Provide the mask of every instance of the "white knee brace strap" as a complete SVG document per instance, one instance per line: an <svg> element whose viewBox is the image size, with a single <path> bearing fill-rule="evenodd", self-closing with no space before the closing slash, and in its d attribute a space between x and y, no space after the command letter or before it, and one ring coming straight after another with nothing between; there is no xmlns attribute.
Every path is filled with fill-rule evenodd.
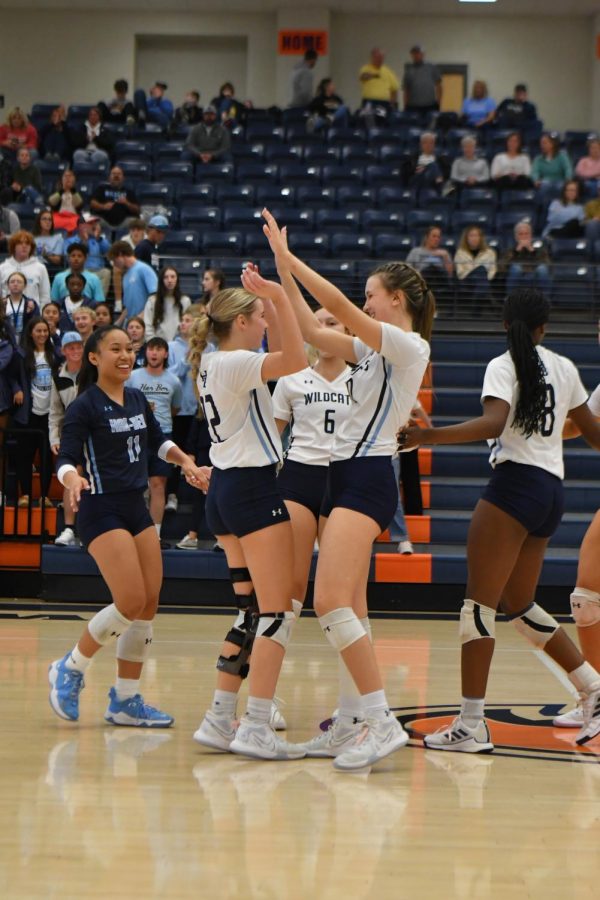
<svg viewBox="0 0 600 900"><path fill-rule="evenodd" d="M153 637L153 622L144 620L134 620L127 630L118 638L116 650L116 657L120 660L143 663L145 662L149 653Z"/></svg>
<svg viewBox="0 0 600 900"><path fill-rule="evenodd" d="M266 637L281 645L286 650L290 639L292 627L296 619L294 613L290 611L283 612L259 614L259 619L256 637Z"/></svg>
<svg viewBox="0 0 600 900"><path fill-rule="evenodd" d="M560 626L556 620L542 608L533 601L529 606L519 613L508 617L519 633L534 646L543 648L553 636Z"/></svg>
<svg viewBox="0 0 600 900"><path fill-rule="evenodd" d="M350 607L342 607L325 614L319 618L319 622L330 644L339 652L345 649L366 635L366 631L360 620Z"/></svg>
<svg viewBox="0 0 600 900"><path fill-rule="evenodd" d="M459 628L459 636L462 644L475 640L486 638L495 638L495 625L496 611L489 607L480 604L469 599L465 599L461 608Z"/></svg>
<svg viewBox="0 0 600 900"><path fill-rule="evenodd" d="M570 597L571 607L573 618L578 627L588 627L600 623L600 594L596 592L580 587L576 587Z"/></svg>
<svg viewBox="0 0 600 900"><path fill-rule="evenodd" d="M103 645L112 640L119 638L132 623L120 613L114 604L110 604L95 615L88 624L88 630L91 636L98 644Z"/></svg>

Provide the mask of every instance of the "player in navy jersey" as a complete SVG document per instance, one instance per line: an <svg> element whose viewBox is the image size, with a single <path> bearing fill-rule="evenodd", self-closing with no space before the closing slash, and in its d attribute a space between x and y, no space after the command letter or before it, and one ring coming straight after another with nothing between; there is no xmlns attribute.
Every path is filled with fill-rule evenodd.
<svg viewBox="0 0 600 900"><path fill-rule="evenodd" d="M193 738L201 744L264 759L291 759L305 755L277 737L271 722L273 696L293 624L293 540L289 517L277 484L276 471L282 459L281 440L274 421L271 396L266 382L305 368L306 358L303 342L291 305L280 285L264 282L265 290L231 289L219 292L211 301L210 313L195 321L190 338L190 359L193 376L197 378L199 397L211 438L210 458L213 466L206 506L207 524L225 551L240 612L224 643L217 663L218 675L212 708L208 710ZM241 682L249 673L249 693L247 711L236 730L236 703ZM268 325L271 352L257 353ZM247 289L250 267L241 279ZM209 339L218 347L207 353ZM272 300L260 299L268 293ZM247 663L252 653L252 667Z"/></svg>
<svg viewBox="0 0 600 900"><path fill-rule="evenodd" d="M369 766L406 744L408 736L390 711L371 641L365 605L366 589L373 542L388 525L396 509L398 494L391 461L396 449L395 431L409 419L429 358L429 338L434 310L434 298L420 274L404 263L389 263L376 268L366 282L364 312L337 289L289 252L285 233L266 210L264 229L274 253L283 288L292 301L304 338L312 345L347 360L354 366L346 383L352 410L334 438L326 496L320 515L327 519L321 543L315 581L314 606L326 637L344 661L352 679L330 731L303 745L310 756L334 756L334 767L344 770ZM353 337L322 328L301 295L296 278L322 306L344 324ZM261 291L260 275L249 273L249 287Z"/></svg>
<svg viewBox="0 0 600 900"><path fill-rule="evenodd" d="M174 718L146 704L139 692L140 675L152 641L152 622L156 613L162 578L162 562L158 536L142 498L148 482L148 458L150 451L181 467L190 485L207 490L210 469L196 467L173 442L166 440L142 392L124 386L133 368L134 352L128 334L116 326L107 326L97 331L86 341L77 397L66 411L57 463L58 478L69 491L73 508L79 511L79 533L82 542L95 561L111 593L114 602L93 616L76 646L61 659L50 664L50 703L56 714L67 720L79 719L79 695L84 685L84 673L99 648L116 640L117 682L109 693L110 702L104 719L115 725L169 727ZM83 466L83 476L78 475L77 465Z"/></svg>
<svg viewBox="0 0 600 900"><path fill-rule="evenodd" d="M587 396L573 362L541 346L550 306L539 290L512 291L504 305L504 319L509 349L487 365L482 392L483 415L464 423L438 428L407 427L399 437L401 448L427 444L449 444L489 440L493 475L474 511L469 530L467 548L468 580L465 600L460 615L462 701L460 714L448 727L424 738L427 748L474 753L493 751L493 745L484 717L485 694L494 645L496 609L500 606L524 637L560 665L578 690L587 696L584 706L584 725L576 740L583 744L600 732L600 678L555 619L533 601L547 543L559 524L563 509L563 426L568 415L591 445L600 450L600 428L586 404Z"/></svg>

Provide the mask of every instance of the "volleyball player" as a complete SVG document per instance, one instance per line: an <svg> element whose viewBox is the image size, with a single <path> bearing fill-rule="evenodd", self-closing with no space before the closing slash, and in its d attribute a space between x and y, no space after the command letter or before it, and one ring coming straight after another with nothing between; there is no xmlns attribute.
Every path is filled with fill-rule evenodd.
<svg viewBox="0 0 600 900"><path fill-rule="evenodd" d="M199 397L211 437L210 456L213 466L206 506L207 523L225 551L239 606L239 616L227 636L217 663L217 686L212 703L194 737L201 744L264 759L296 759L306 755L278 737L270 722L274 692L293 624L293 538L288 513L277 486L276 471L282 457L281 441L273 418L272 401L266 382L305 368L306 362L303 341L290 304L280 284L263 283L273 302L261 299L263 292L249 291L249 272L242 275L243 289L222 290L211 300L210 313L196 320L192 328L190 358L193 373L198 372ZM238 690L249 669L249 693L247 711L236 731L235 714ZM278 333L279 351L257 354L267 326ZM206 352L209 337L216 342L218 349ZM252 653L252 666L247 665Z"/></svg>
<svg viewBox="0 0 600 900"><path fill-rule="evenodd" d="M461 711L450 726L424 738L425 745L432 749L480 753L494 750L484 715L485 693L495 641L495 616L499 604L520 633L562 667L575 687L587 697L584 706L584 725L575 742L584 743L600 731L600 675L584 658L557 621L533 601L547 543L559 524L563 509L563 427L568 414L589 443L600 450L600 428L586 404L587 396L573 362L540 346L549 316L549 304L538 289L514 290L505 301L504 318L509 350L488 364L482 390L483 413L479 418L440 428L407 427L400 435L400 447L408 448L423 444L453 444L487 439L491 447L492 476L476 507L470 525L467 544L468 583L460 618L462 693Z"/></svg>
<svg viewBox="0 0 600 900"><path fill-rule="evenodd" d="M284 290L293 303L304 338L314 346L354 363L347 385L352 412L335 435L326 496L320 515L327 519L320 546L314 593L314 607L326 637L343 659L357 690L343 698L331 731L303 745L310 756L335 756L334 767L345 770L371 765L406 744L408 736L391 713L369 635L368 618L363 613L373 540L387 527L396 509L398 495L391 460L396 450L395 430L409 419L429 358L429 338L434 310L434 299L421 275L405 263L387 263L374 270L366 282L364 312L359 309L335 287L294 256L287 247L286 235L266 210L264 229L273 250ZM296 279L356 338L322 328L302 297ZM247 277L253 288L260 277L252 271Z"/></svg>
<svg viewBox="0 0 600 900"><path fill-rule="evenodd" d="M50 701L53 710L65 720L79 719L79 697L89 663L101 647L116 641L117 679L109 694L110 702L104 719L115 725L170 727L173 717L145 703L139 691L140 676L152 642L153 620L156 613L162 579L162 562L158 536L142 498L148 482L148 457L151 450L167 461L181 466L187 480L197 488L207 489L210 469L199 469L173 442L166 440L142 392L124 386L133 368L134 352L128 334L118 327L109 326L96 330L86 342L77 397L66 411L57 463L58 478L69 491L73 508L79 511L79 536L95 561L114 601L91 618L77 645L61 659L53 662L49 667ZM76 466L83 465L84 476L78 474Z"/></svg>

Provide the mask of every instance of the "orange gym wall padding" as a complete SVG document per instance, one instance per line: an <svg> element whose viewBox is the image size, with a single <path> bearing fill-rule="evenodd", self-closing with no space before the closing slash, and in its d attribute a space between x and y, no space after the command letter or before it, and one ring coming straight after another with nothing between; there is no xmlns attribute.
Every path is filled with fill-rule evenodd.
<svg viewBox="0 0 600 900"><path fill-rule="evenodd" d="M375 581L379 583L431 583L432 577L432 554L414 554L410 556L388 553L377 553L375 557Z"/></svg>
<svg viewBox="0 0 600 900"><path fill-rule="evenodd" d="M41 565L41 545L38 543L18 543L4 542L0 541L0 568L9 569L18 569L22 568L35 569L39 569Z"/></svg>
<svg viewBox="0 0 600 900"><path fill-rule="evenodd" d="M407 516L405 517L411 542L422 543L430 543L431 521L429 516ZM377 539L378 542L391 542L389 529L386 529Z"/></svg>
<svg viewBox="0 0 600 900"><path fill-rule="evenodd" d="M432 475L432 448L421 447L418 449L419 469L421 476L426 475Z"/></svg>
<svg viewBox="0 0 600 900"><path fill-rule="evenodd" d="M58 501L63 499L63 489L54 472L50 483L49 494L50 499ZM34 499L39 499L40 493L40 477L38 472L33 473L32 490L32 495Z"/></svg>
<svg viewBox="0 0 600 900"><path fill-rule="evenodd" d="M16 534L23 535L28 535L28 510L25 508L15 509L15 507L5 507L4 514L3 531L5 535L12 535ZM45 530L53 536L56 532L56 520L57 512L56 508L49 508L45 510L44 523ZM38 507L31 510L31 517L30 534L35 535L40 535L41 531L41 509ZM15 524L15 510L17 515Z"/></svg>

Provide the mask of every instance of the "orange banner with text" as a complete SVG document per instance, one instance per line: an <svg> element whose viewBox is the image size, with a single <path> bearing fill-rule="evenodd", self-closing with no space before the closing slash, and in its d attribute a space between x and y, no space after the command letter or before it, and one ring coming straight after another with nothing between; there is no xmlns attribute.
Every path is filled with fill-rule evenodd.
<svg viewBox="0 0 600 900"><path fill-rule="evenodd" d="M313 49L320 55L327 55L328 51L328 32L321 30L280 30L278 36L278 55L303 55L306 50Z"/></svg>

